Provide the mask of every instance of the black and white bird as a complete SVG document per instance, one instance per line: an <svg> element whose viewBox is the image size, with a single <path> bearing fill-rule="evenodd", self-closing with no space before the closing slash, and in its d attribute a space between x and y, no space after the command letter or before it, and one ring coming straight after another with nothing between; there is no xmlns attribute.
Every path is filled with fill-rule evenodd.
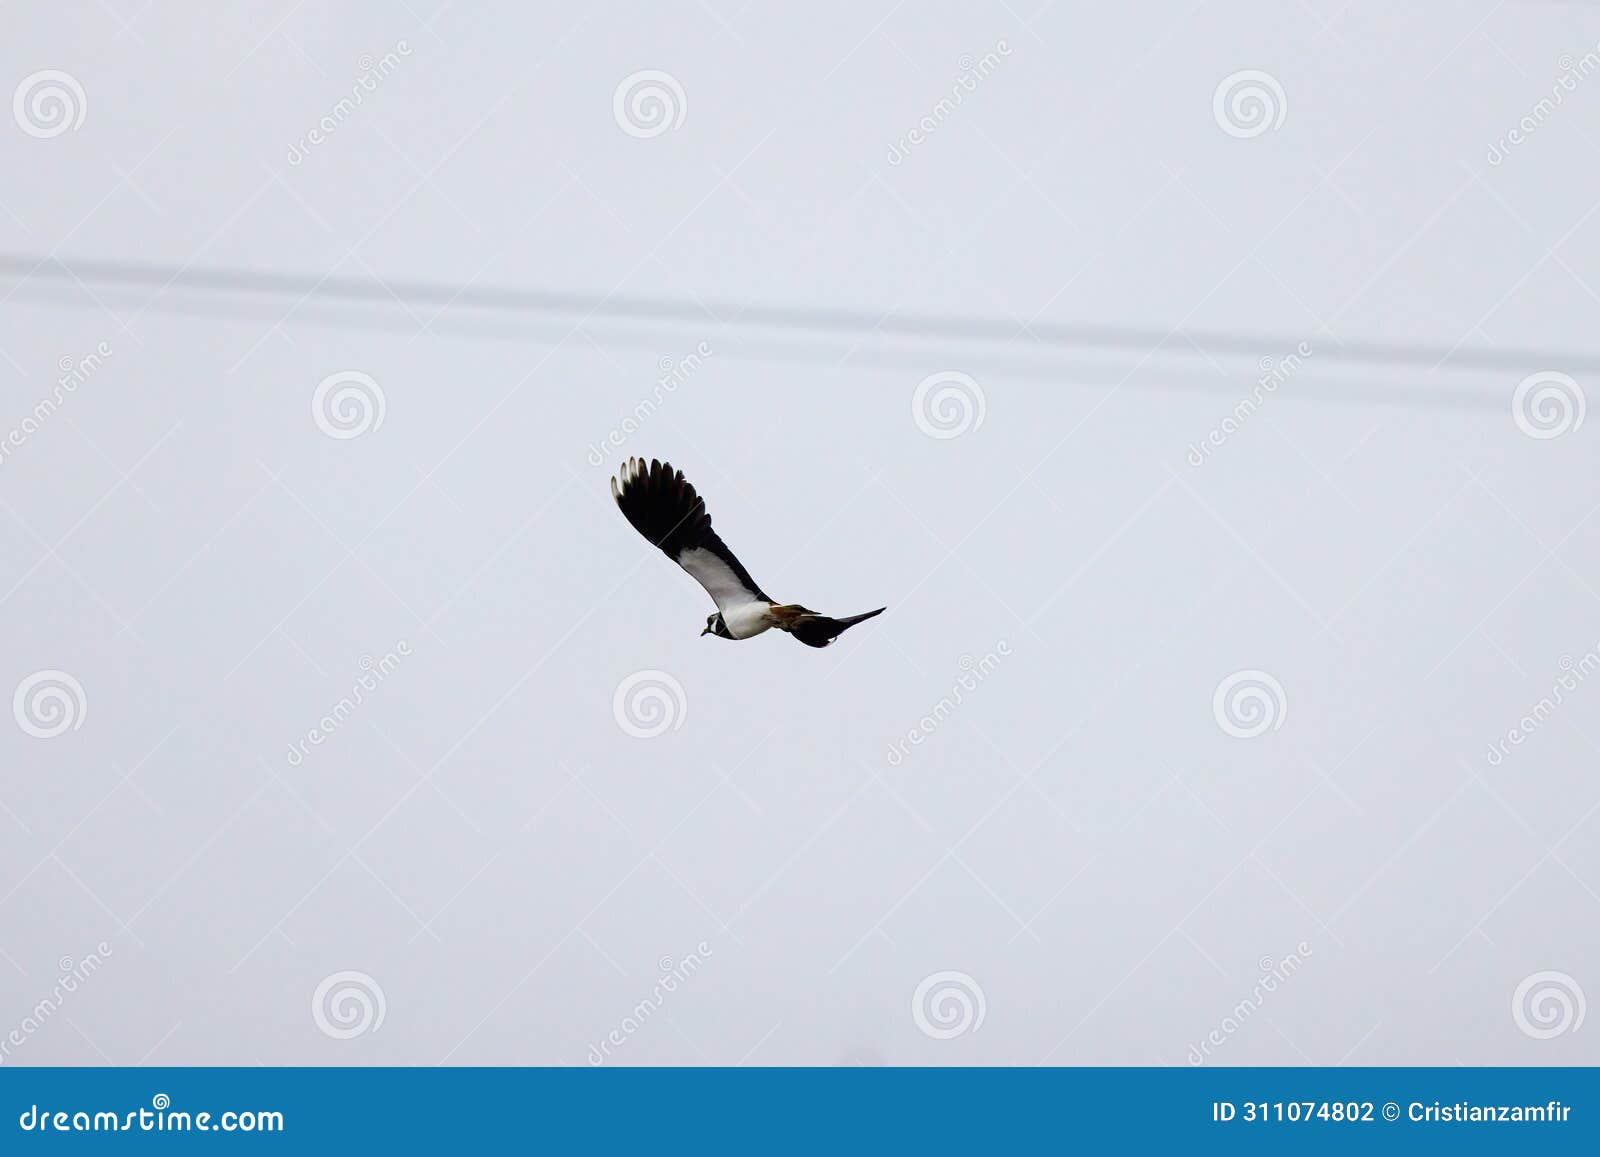
<svg viewBox="0 0 1600 1157"><path fill-rule="evenodd" d="M847 628L882 613L884 608L841 619L822 615L796 604L779 604L766 595L714 530L703 499L686 479L668 463L631 458L611 481L612 496L632 526L705 588L717 607L701 633L741 641L775 628L786 631L807 646L826 647Z"/></svg>

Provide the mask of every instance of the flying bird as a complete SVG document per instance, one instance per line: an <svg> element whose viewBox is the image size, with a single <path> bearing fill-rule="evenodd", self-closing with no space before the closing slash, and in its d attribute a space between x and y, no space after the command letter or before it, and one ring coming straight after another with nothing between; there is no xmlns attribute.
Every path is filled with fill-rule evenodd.
<svg viewBox="0 0 1600 1157"><path fill-rule="evenodd" d="M630 524L704 587L717 607L701 633L741 641L775 628L786 631L802 643L815 648L826 647L847 628L882 613L883 608L845 618L827 617L797 604L779 604L766 595L713 529L705 503L688 481L668 463L630 458L611 483L613 497Z"/></svg>

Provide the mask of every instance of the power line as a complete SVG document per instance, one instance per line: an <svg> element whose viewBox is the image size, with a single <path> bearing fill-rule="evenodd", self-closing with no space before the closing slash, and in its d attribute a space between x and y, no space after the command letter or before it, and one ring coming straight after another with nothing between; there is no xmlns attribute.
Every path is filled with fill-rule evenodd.
<svg viewBox="0 0 1600 1157"><path fill-rule="evenodd" d="M453 284L410 279L382 280L332 276L320 277L227 268L193 268L155 263L74 259L70 267L54 257L0 254L0 275L15 276L24 287L30 280L150 291L153 298L174 290L231 300L350 305L387 310L446 309L491 317L511 315L572 322L582 319L625 325L696 325L826 334L861 340L877 336L922 341L960 341L1037 353L1146 355L1159 349L1164 356L1199 356L1199 351L1253 358L1288 355L1303 338L1276 334L1045 321L1022 324L1013 320L899 312L882 315L860 310L675 299L660 297ZM1339 341L1316 343L1316 364L1342 363L1435 371L1465 370L1523 374L1547 367L1583 373L1600 369L1600 356L1572 351L1442 346L1426 343Z"/></svg>

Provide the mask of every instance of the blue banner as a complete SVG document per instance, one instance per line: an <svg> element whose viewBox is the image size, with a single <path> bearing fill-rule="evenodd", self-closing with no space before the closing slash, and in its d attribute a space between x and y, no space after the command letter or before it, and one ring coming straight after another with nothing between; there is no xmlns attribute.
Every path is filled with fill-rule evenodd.
<svg viewBox="0 0 1600 1157"><path fill-rule="evenodd" d="M685 1150L701 1153L838 1152L995 1153L1025 1148L1062 1151L1085 1144L1168 1152L1172 1144L1247 1153L1527 1152L1592 1154L1600 1150L1600 1070L1413 1068L1205 1069L212 1069L0 1069L0 1151L18 1153L89 1143L114 1147L189 1144L275 1146L298 1152L457 1149L467 1145L510 1144L521 1150L646 1153Z"/></svg>

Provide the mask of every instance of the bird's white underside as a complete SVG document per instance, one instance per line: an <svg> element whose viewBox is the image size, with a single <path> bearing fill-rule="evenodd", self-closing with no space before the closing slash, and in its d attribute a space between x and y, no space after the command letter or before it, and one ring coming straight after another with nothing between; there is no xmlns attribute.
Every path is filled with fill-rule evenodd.
<svg viewBox="0 0 1600 1157"><path fill-rule="evenodd" d="M769 629L774 623L769 611L770 604L745 585L722 559L710 551L699 548L692 548L682 552L677 559L678 563L708 591L722 616L727 630L736 639L748 638Z"/></svg>
<svg viewBox="0 0 1600 1157"><path fill-rule="evenodd" d="M770 612L770 604L763 601L748 603L723 611L723 621L730 635L736 639L746 639L763 632L776 625L776 621Z"/></svg>

